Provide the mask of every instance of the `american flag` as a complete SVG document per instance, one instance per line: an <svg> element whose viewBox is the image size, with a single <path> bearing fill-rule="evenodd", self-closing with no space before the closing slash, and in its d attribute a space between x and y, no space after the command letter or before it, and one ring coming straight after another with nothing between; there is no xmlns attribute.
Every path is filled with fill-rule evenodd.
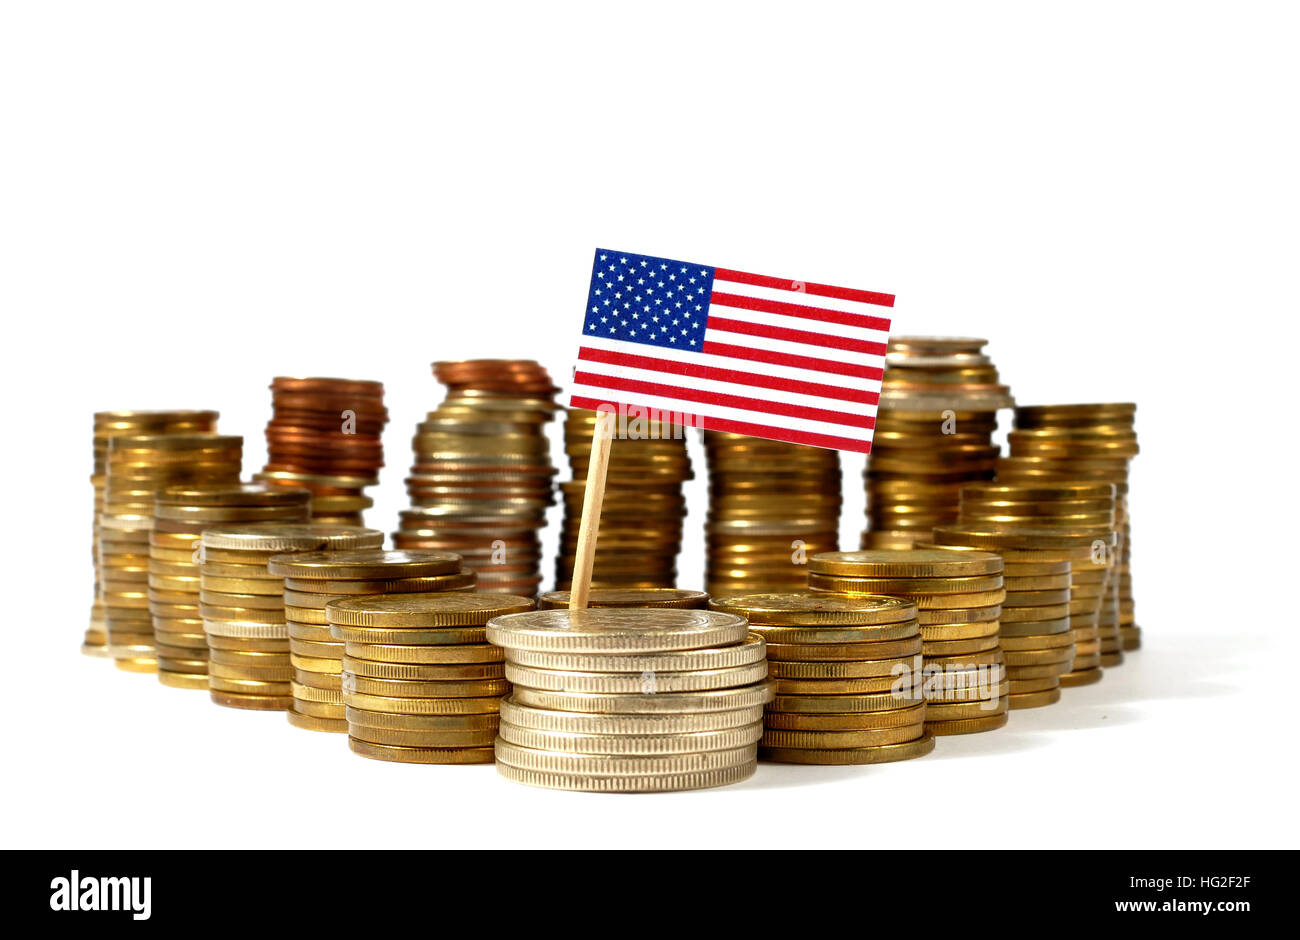
<svg viewBox="0 0 1300 940"><path fill-rule="evenodd" d="M640 254L597 249L569 406L596 411L603 405L652 409L679 415L681 422L695 427L828 448L869 453L883 372L894 295L785 279Z"/></svg>

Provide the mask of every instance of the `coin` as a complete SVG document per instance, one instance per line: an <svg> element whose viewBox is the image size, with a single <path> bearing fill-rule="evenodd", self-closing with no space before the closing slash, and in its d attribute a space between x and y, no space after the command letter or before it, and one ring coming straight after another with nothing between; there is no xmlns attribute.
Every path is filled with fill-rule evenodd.
<svg viewBox="0 0 1300 940"><path fill-rule="evenodd" d="M349 736L349 748L355 753L370 758L397 762L439 764L458 764L493 763L493 749L489 747L444 747L440 748L410 747L369 743Z"/></svg>
<svg viewBox="0 0 1300 940"><path fill-rule="evenodd" d="M806 764L872 764L892 762L920 757L932 752L935 744L933 734L927 731L922 737L904 743L876 745L865 747L818 748L795 748L760 746L759 751L760 759L772 762Z"/></svg>
<svg viewBox="0 0 1300 940"><path fill-rule="evenodd" d="M503 721L500 727L500 740L520 748L588 755L643 757L666 755L688 755L706 752L732 751L754 745L763 734L761 721L754 721L745 726L729 729L647 735L627 734L599 734L546 730L519 726Z"/></svg>
<svg viewBox="0 0 1300 940"><path fill-rule="evenodd" d="M744 617L712 611L662 609L651 618L644 609L586 609L582 610L548 610L511 614L495 618L487 626L488 640L509 649L519 649L603 653L650 653L728 645L742 641L748 632Z"/></svg>
<svg viewBox="0 0 1300 940"><path fill-rule="evenodd" d="M516 666L579 672L611 673L680 672L734 668L760 663L764 659L766 646L761 636L751 633L742 641L734 645L715 648L640 655L604 655L526 650L511 650L510 659Z"/></svg>
<svg viewBox="0 0 1300 940"><path fill-rule="evenodd" d="M355 580L405 578L423 578L456 573L460 567L460 559L455 554L445 552L413 551L356 550L302 553L296 553L287 557L273 556L268 563L268 572L281 577L297 579L312 579Z"/></svg>
<svg viewBox="0 0 1300 940"><path fill-rule="evenodd" d="M962 577L984 577L1000 574L1002 570L1001 557L993 553L972 552L968 553L932 549L928 550L866 550L854 552L834 552L813 555L809 560L808 571L824 575L868 578L880 580L924 578L945 580Z"/></svg>
<svg viewBox="0 0 1300 940"><path fill-rule="evenodd" d="M806 592L770 593L714 597L709 601L710 609L728 612L746 617L755 626L889 625L910 622L915 616L915 605L904 599L890 597L836 596Z"/></svg>
<svg viewBox="0 0 1300 940"><path fill-rule="evenodd" d="M696 713L652 713L639 715L591 713L535 708L517 703L511 695L502 700L500 711L502 719L518 727L565 733L602 735L630 734L659 736L734 729L761 723L764 709L761 703L740 708Z"/></svg>
<svg viewBox="0 0 1300 940"><path fill-rule="evenodd" d="M700 609L707 606L709 596L706 592L673 588L643 588L639 589L600 589L591 591L588 600L588 607L666 607ZM551 591L538 596L539 609L553 609L568 608L570 600L570 591Z"/></svg>
<svg viewBox="0 0 1300 940"><path fill-rule="evenodd" d="M586 774L547 773L519 768L498 762L497 768L498 774L509 780L527 785L547 788L594 792L667 792L676 790L701 789L726 785L744 780L753 775L757 762L751 762L715 770L670 774L659 774L643 777L605 777Z"/></svg>
<svg viewBox="0 0 1300 940"><path fill-rule="evenodd" d="M542 709L577 712L634 715L659 714L687 714L735 710L763 704L772 700L773 686L766 682L738 688L684 693L630 694L553 691L516 687L512 693L515 704Z"/></svg>
<svg viewBox="0 0 1300 940"><path fill-rule="evenodd" d="M534 602L528 598L504 595L442 593L438 594L400 594L382 597L367 597L331 601L327 607L333 623L344 625L392 627L401 626L416 626L429 627L485 624L494 617L533 610Z"/></svg>

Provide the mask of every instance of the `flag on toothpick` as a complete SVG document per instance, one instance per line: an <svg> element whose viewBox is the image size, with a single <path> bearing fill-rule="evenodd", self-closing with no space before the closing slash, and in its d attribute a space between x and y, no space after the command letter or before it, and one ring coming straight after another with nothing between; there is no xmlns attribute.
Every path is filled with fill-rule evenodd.
<svg viewBox="0 0 1300 940"><path fill-rule="evenodd" d="M671 413L688 426L800 444L868 453L871 446L888 338L894 295L774 277L652 256L597 249L569 406L594 410L605 404Z"/></svg>

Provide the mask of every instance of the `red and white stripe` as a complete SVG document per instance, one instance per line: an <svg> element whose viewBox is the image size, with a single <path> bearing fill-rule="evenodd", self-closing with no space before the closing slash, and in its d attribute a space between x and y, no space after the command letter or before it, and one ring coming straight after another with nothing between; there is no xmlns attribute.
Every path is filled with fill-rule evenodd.
<svg viewBox="0 0 1300 940"><path fill-rule="evenodd" d="M700 352L583 335L569 405L594 410L604 405L640 406L681 413L695 426L776 440L866 453L870 451L894 298L889 295L717 269L708 308L703 346Z"/></svg>

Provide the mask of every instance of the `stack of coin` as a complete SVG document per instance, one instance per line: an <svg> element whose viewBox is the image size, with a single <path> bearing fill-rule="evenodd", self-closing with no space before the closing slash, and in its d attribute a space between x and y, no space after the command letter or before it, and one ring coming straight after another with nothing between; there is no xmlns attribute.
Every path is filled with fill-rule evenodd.
<svg viewBox="0 0 1300 940"><path fill-rule="evenodd" d="M714 597L711 608L747 617L753 630L767 641L770 674L775 687L775 697L766 710L759 757L776 762L811 764L864 764L885 763L923 756L934 749L934 736L924 728L927 707L918 684L922 641L914 603L891 597L854 597L805 591Z"/></svg>
<svg viewBox="0 0 1300 940"><path fill-rule="evenodd" d="M762 705L772 697L762 637L749 633L745 618L711 610L663 609L555 609L499 616L488 623L487 639L506 649L506 674L514 690L501 704L501 722L495 750L499 774L513 781L549 788L611 792L640 792L691 789L724 785L750 777L756 765L756 745L762 733Z"/></svg>
<svg viewBox="0 0 1300 940"><path fill-rule="evenodd" d="M1095 528L1104 537L1115 531L1115 485L1103 482L1044 482L1032 483L984 483L963 487L959 523L1062 528L1072 531L1085 531ZM1003 603L1004 650L1044 648L1045 639L1024 633L1012 639L1007 633L1010 622L1053 620L1043 616L1042 608L1069 604L1069 623L1083 628L1100 609L1111 565L1096 565L1088 561L1050 563L1039 561L1034 570L1050 564L1070 564L1065 574L1015 574L1015 585L1008 584L1008 599ZM1023 672L1028 667L1009 667L1013 687L1012 708L1048 704L1059 699L1059 683L1053 692L1052 676L1043 675L1032 681ZM1054 638L1060 647L1070 644L1063 632ZM1090 668L1085 640L1085 659L1075 667L1079 669ZM1108 553L1103 551L1094 557L1105 559ZM1101 664L1105 665L1103 636Z"/></svg>
<svg viewBox="0 0 1300 940"><path fill-rule="evenodd" d="M159 680L166 686L208 690L208 646L201 615L200 564L202 532L215 525L267 522L299 523L309 519L309 494L306 490L237 483L221 485L172 487L158 491L155 498L155 519L150 535L149 598L158 658Z"/></svg>
<svg viewBox="0 0 1300 940"><path fill-rule="evenodd" d="M1129 460L1139 452L1134 423L1136 407L1133 403L1030 406L1016 409L1016 429L1008 435L1011 457L1006 466L999 464L998 479L1037 479L1106 481L1117 486L1116 516L1119 542L1106 585L1099 620L1102 636L1102 665L1118 665L1122 660L1122 651L1140 647L1140 631L1135 622L1131 578L1131 530L1128 495Z"/></svg>
<svg viewBox="0 0 1300 940"><path fill-rule="evenodd" d="M283 578L285 613L293 668L291 723L311 730L344 731L346 726L341 679L345 644L332 636L325 609L329 601L364 595L428 593L471 590L476 580L473 571L461 567L460 557L450 552L361 550L342 552L320 552L272 557L266 570Z"/></svg>
<svg viewBox="0 0 1300 940"><path fill-rule="evenodd" d="M84 636L82 651L86 655L106 657L108 653L104 605L99 556L101 534L100 528L104 505L109 441L111 437L146 434L203 433L215 431L218 413L214 411L107 411L95 413L93 436L93 472L90 478L94 494L92 554L95 574L94 595L89 625Z"/></svg>
<svg viewBox="0 0 1300 940"><path fill-rule="evenodd" d="M709 594L702 591L673 588L644 588L640 589L599 589L589 592L588 606L592 608L659 608L704 609L708 606ZM542 594L538 600L538 608L543 609L569 609L570 591L554 591Z"/></svg>
<svg viewBox="0 0 1300 940"><path fill-rule="evenodd" d="M446 400L418 426L413 442L414 462L406 482L412 508L401 514L400 530L393 535L395 548L453 551L461 555L466 566L476 572L478 590L532 595L541 583L539 530L545 525L545 509L553 503L553 479L557 471L549 459L550 446L544 430L557 407L553 399L555 390L545 369L533 361L479 360L433 363L434 375L449 386Z"/></svg>
<svg viewBox="0 0 1300 940"><path fill-rule="evenodd" d="M708 592L731 594L796 590L806 586L806 558L813 553L836 550L841 502L841 477L838 451L706 430L704 436L710 483L709 515L706 524L708 545L706 579Z"/></svg>
<svg viewBox="0 0 1300 940"><path fill-rule="evenodd" d="M960 486L968 482L992 479L998 451L991 438L997 426L997 410L1014 404L1007 387L1000 384L996 368L982 350L987 340L937 337L895 337L890 339L872 448L865 471L868 527L863 536L863 548L910 548L916 540L927 541L934 526L957 519Z"/></svg>
<svg viewBox="0 0 1300 940"><path fill-rule="evenodd" d="M325 609L333 638L344 643L342 687L350 749L366 757L397 762L433 764L491 763L501 697L509 690L501 650L485 641L485 624L493 617L535 609L532 599L498 593L437 593L356 597L331 601Z"/></svg>
<svg viewBox="0 0 1300 940"><path fill-rule="evenodd" d="M1116 537L1107 528L1000 525L984 522L955 524L936 528L933 543L945 547L973 549L1001 554L1005 564L1017 564L1018 577L1046 562L1071 562L1071 585L1069 603L1022 606L1008 620L1008 635L1024 638L1004 653L1007 666L1050 666L1031 675L1044 680L1054 671L1060 676L1060 686L1086 685L1101 680L1100 641L1096 618L1098 598L1080 581L1081 592L1075 596L1077 574L1088 571L1095 561L1103 572ZM1042 689L1042 700L1021 699L1017 706L1026 708L1030 703L1049 704L1053 697L1049 689ZM1031 693L1030 687L1017 684L1017 694ZM1018 681L1032 677L1021 670L1017 670ZM1068 625L1070 641L1062 633ZM1033 563L1034 567L1024 568L1021 563Z"/></svg>
<svg viewBox="0 0 1300 940"><path fill-rule="evenodd" d="M379 470L383 465L382 430L387 421L382 382L328 378L298 378L276 377L271 382L273 414L265 430L269 455L264 470L254 478L268 483L307 488L312 494L312 520L322 522L362 525L364 510L374 503L364 492L364 488L376 484Z"/></svg>
<svg viewBox="0 0 1300 940"><path fill-rule="evenodd" d="M157 668L150 603L149 553L156 491L172 486L236 483L240 475L243 438L206 433L112 436L108 448L104 510L101 518L100 559L109 652L121 670L153 673Z"/></svg>
<svg viewBox="0 0 1300 940"><path fill-rule="evenodd" d="M886 595L914 601L921 631L927 730L937 735L982 732L1005 726L1008 706L1003 654L999 644L999 623L1004 592L1001 557L994 553L912 549L908 550L870 550L814 555L809 564L809 586L812 590L852 595Z"/></svg>
<svg viewBox="0 0 1300 940"><path fill-rule="evenodd" d="M209 652L209 684L211 700L223 706L262 710L291 709L293 667L285 608L284 579L267 571L270 558L295 557L288 553L302 553L312 557L321 552L347 552L378 547L383 541L382 531L328 523L260 523L256 524L213 526L202 533L200 614Z"/></svg>
<svg viewBox="0 0 1300 940"><path fill-rule="evenodd" d="M1071 562L1067 560L1042 560L1037 552L1015 552L998 548L997 552L1003 559L1003 578L1007 594L1000 612L999 645L1002 650L1008 691L1008 708L1013 710L1051 705L1060 699L1060 676L1072 669L1073 658L1041 652L1074 649L1068 609ZM920 550L981 551L970 546L917 542L915 548ZM1039 661L1043 655L1054 661L1045 663Z"/></svg>
<svg viewBox="0 0 1300 940"><path fill-rule="evenodd" d="M691 464L685 446L685 428L651 416L619 414L611 447L592 578L593 587L625 588L674 586L686 507L681 484L692 477ZM565 425L565 442L574 480L560 484L566 506L556 574L556 589L570 588L585 493L585 483L597 412L584 410L569 410Z"/></svg>

